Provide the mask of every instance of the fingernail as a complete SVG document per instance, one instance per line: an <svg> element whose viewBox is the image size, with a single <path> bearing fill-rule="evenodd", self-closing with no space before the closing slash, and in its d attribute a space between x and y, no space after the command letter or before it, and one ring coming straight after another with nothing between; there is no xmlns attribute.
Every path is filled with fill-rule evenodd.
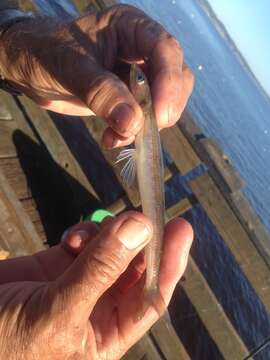
<svg viewBox="0 0 270 360"><path fill-rule="evenodd" d="M122 133L128 132L135 128L136 128L135 119L135 115L134 111L130 105L125 103L121 103L123 104L118 104L114 109L111 114L111 124L115 131Z"/></svg>
<svg viewBox="0 0 270 360"><path fill-rule="evenodd" d="M72 233L70 234L67 240L68 245L72 248L75 249L77 249L81 247L83 242L87 240L88 238L88 233L84 230L79 230Z"/></svg>
<svg viewBox="0 0 270 360"><path fill-rule="evenodd" d="M117 232L117 235L119 239L125 246L127 249L132 250L138 247L147 242L150 238L150 233L148 227L143 223L138 221L133 218L129 218L121 225Z"/></svg>

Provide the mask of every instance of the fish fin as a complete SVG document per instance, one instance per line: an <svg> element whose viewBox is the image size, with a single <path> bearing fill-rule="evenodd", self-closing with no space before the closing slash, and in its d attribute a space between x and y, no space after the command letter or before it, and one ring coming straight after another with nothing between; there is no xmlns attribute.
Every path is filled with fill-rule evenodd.
<svg viewBox="0 0 270 360"><path fill-rule="evenodd" d="M128 149L123 149L118 155L115 164L117 164L123 161L127 161L126 162L122 169L120 173L120 175L123 180L124 184L130 187L133 183L135 179L136 173L136 149L134 148L126 148Z"/></svg>

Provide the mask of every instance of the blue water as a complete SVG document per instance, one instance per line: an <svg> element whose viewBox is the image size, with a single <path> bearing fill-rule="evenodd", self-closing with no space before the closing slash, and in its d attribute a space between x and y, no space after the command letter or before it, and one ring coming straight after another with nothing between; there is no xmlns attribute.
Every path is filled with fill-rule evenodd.
<svg viewBox="0 0 270 360"><path fill-rule="evenodd" d="M180 42L184 50L186 62L192 69L196 77L196 84L188 108L205 134L216 139L246 182L245 193L263 223L270 231L270 156L270 126L269 122L270 106L269 100L260 90L229 45L216 29L213 22L207 16L197 1L179 1L129 0L125 1L142 9L165 26ZM259 345L270 333L270 324L269 317L225 245L216 233L203 210L198 206L187 216L195 228L196 238L193 248L193 255L200 268L233 324L249 349ZM217 359L222 358L213 344L207 342L195 319L194 308L179 313L178 318L174 319L178 331L193 359ZM190 191L185 178L177 177L170 181L167 191L167 203L173 203ZM258 359L270 359L270 346L255 358ZM187 325L187 317L196 326ZM191 339L197 339L193 344ZM181 325L185 328L182 332Z"/></svg>

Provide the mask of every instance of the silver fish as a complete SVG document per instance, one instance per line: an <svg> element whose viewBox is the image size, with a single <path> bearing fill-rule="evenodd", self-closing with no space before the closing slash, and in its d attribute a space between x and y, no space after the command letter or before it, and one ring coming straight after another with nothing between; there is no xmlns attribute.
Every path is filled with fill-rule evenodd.
<svg viewBox="0 0 270 360"><path fill-rule="evenodd" d="M164 176L163 161L158 127L153 109L150 88L146 76L137 65L132 65L130 73L130 89L134 97L142 109L144 118L144 124L142 128L135 138L135 151L125 149L118 158L118 162L128 158L132 155L133 160L129 160L125 165L122 171L122 175L126 183L130 183L135 173L134 168L134 159L136 166L137 179L143 212L151 221L153 226L153 236L145 251L146 261L146 280L144 293L145 297L145 305L153 305L160 314L164 312L166 306L160 294L158 283L159 278L160 260L163 242L165 219L164 182Z"/></svg>

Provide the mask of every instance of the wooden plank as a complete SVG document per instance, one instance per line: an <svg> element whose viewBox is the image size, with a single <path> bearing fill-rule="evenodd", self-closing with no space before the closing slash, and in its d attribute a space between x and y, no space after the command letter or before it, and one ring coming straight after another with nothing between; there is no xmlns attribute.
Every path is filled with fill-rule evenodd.
<svg viewBox="0 0 270 360"><path fill-rule="evenodd" d="M75 197L78 204L84 204L85 200L85 191L80 191L80 186L75 189L70 178L71 177L77 180L83 188L87 190L95 199L99 200L99 198L92 186L88 180L71 152L46 111L43 110L31 100L25 97L21 97L20 100L32 122L38 132L40 137L50 153L55 162L64 169L67 174L66 179L72 189L75 193Z"/></svg>
<svg viewBox="0 0 270 360"><path fill-rule="evenodd" d="M108 205L107 210L116 215L120 213L126 209L128 204L128 199L126 197L122 197L109 206Z"/></svg>
<svg viewBox="0 0 270 360"><path fill-rule="evenodd" d="M239 190L244 187L244 182L241 178L239 174L236 170L232 165L229 159L223 152L216 141L210 138L206 138L199 140L198 147L201 144L200 153L203 158L204 162L210 167L210 172L213 177L217 177L217 182L223 184L224 190L226 192L232 193Z"/></svg>
<svg viewBox="0 0 270 360"><path fill-rule="evenodd" d="M224 359L242 359L249 354L248 350L234 328L209 286L193 259L190 256L187 268L184 275L186 281L182 281L178 286L182 286L192 304L195 308L198 315L205 326L209 334L217 346L220 352L224 357Z"/></svg>
<svg viewBox="0 0 270 360"><path fill-rule="evenodd" d="M0 168L0 210L1 214L0 219L0 234L4 244L1 247L5 250L10 252L11 256L20 256L30 254L42 250L44 246L29 218L8 182Z"/></svg>
<svg viewBox="0 0 270 360"><path fill-rule="evenodd" d="M262 258L246 232L208 173L206 173L193 180L190 184L192 190L195 195L206 212L219 233L231 251L242 270L252 285L268 311L270 310L270 270L269 268Z"/></svg>
<svg viewBox="0 0 270 360"><path fill-rule="evenodd" d="M7 157L12 157L17 156L18 151L17 147L19 146L18 140L19 132L20 132L30 139L36 144L40 144L39 143L32 130L27 123L23 114L13 97L4 91L0 91L0 104L4 103L13 120L7 121L0 121L0 135L1 139L0 144L0 158Z"/></svg>
<svg viewBox="0 0 270 360"><path fill-rule="evenodd" d="M186 350L183 345L179 340L179 338L174 329L171 323L162 317L157 322L152 328L150 332L151 336L154 340L155 345L157 346L165 359L172 360L191 360Z"/></svg>
<svg viewBox="0 0 270 360"><path fill-rule="evenodd" d="M164 358L160 355L148 334L146 334L143 338L132 347L122 359L123 360L163 360Z"/></svg>
<svg viewBox="0 0 270 360"><path fill-rule="evenodd" d="M181 200L166 210L166 217L167 221L183 214L187 211L191 209L195 201L192 196ZM107 210L111 212L115 215L119 214L125 210L129 207L130 207L130 203L127 197L122 197L109 206L108 205Z"/></svg>
<svg viewBox="0 0 270 360"><path fill-rule="evenodd" d="M47 242L47 238L43 223L36 205L36 199L31 198L27 198L29 199L25 199L21 200L21 203L26 212L33 224L35 228L43 243ZM41 199L38 200L41 201Z"/></svg>
<svg viewBox="0 0 270 360"><path fill-rule="evenodd" d="M183 214L187 211L191 209L193 205L194 201L189 198L186 198L179 201L168 209L166 211L166 219L169 220Z"/></svg>
<svg viewBox="0 0 270 360"><path fill-rule="evenodd" d="M200 160L189 143L181 132L177 125L173 127L164 129L161 132L161 137L162 143L165 147L165 148L169 153L171 157L181 174L184 175L200 164Z"/></svg>
<svg viewBox="0 0 270 360"><path fill-rule="evenodd" d="M25 199L34 203L33 199L30 199L32 195L31 189L29 188L26 176L21 166L20 159L16 156L24 157L32 154L33 151L37 152L37 149L42 151L42 149L38 148L40 145L33 131L29 126L21 110L18 106L14 98L6 92L0 91L0 105L5 104L11 118L9 121L0 121L0 132L1 136L0 149L0 167L8 183L18 199ZM38 233L42 245L46 238L43 226L38 213L36 209L35 219L30 219L37 222L34 225L34 230ZM27 159L27 164L31 166L30 162L34 161L31 156L31 161ZM27 209L25 209L28 216L32 214L27 213ZM9 256L13 256L15 254L9 254ZM24 143L27 139L28 144ZM35 192L37 192L37 188L35 188Z"/></svg>
<svg viewBox="0 0 270 360"><path fill-rule="evenodd" d="M27 198L29 199L25 199L21 200L21 203L23 207L27 213L29 217L33 223L37 222L41 222L41 220L39 212L38 212L35 200L32 198Z"/></svg>
<svg viewBox="0 0 270 360"><path fill-rule="evenodd" d="M3 122L7 122L11 120L12 120L12 116L10 112L7 107L7 106L4 101L3 102L0 95L0 121Z"/></svg>
<svg viewBox="0 0 270 360"><path fill-rule="evenodd" d="M24 115L22 112L13 96L4 91L0 90L0 101L5 104L7 108L10 113L12 118L17 124L17 128L19 129L32 139L34 142L39 143L32 130L25 119Z"/></svg>
<svg viewBox="0 0 270 360"><path fill-rule="evenodd" d="M200 139L205 138L205 136L195 122L192 117L190 113L186 110L184 110L178 123L178 125L181 131L185 136L192 146L193 148L193 141L197 141ZM199 156L198 152L197 155Z"/></svg>
<svg viewBox="0 0 270 360"><path fill-rule="evenodd" d="M27 178L26 177L21 167L20 162L18 158L5 158L1 159L0 160L0 168L3 172L4 173L6 178L18 198L19 199L23 199L28 198L32 196L31 190L28 186Z"/></svg>
<svg viewBox="0 0 270 360"><path fill-rule="evenodd" d="M13 134L17 127L17 123L13 120L9 121L0 121L0 158L15 157L17 156L17 152L13 142L12 139Z"/></svg>
<svg viewBox="0 0 270 360"><path fill-rule="evenodd" d="M244 195L240 191L230 194L226 198L237 217L248 234L254 245L270 269L270 236L266 229L259 219L254 210Z"/></svg>
<svg viewBox="0 0 270 360"><path fill-rule="evenodd" d="M52 165L45 162L49 158L45 157L39 157L36 151L32 158L24 157L24 169L23 169L20 161L17 157L13 158L0 158L0 167L5 175L10 185L20 200L31 198L33 192L36 196L42 193L45 197L50 190L47 184L46 179L43 179L42 174L51 174L56 173L50 167L50 171L45 172L47 168ZM40 164L37 162L40 161Z"/></svg>
<svg viewBox="0 0 270 360"><path fill-rule="evenodd" d="M41 220L40 220L33 222L34 227L40 238L43 244L44 242L44 244L48 242L47 236L45 232L44 227Z"/></svg>
<svg viewBox="0 0 270 360"><path fill-rule="evenodd" d="M236 170L231 163L229 159L223 152L215 140L205 137L201 131L197 126L189 113L185 110L178 125L183 133L192 146L194 150L202 161L209 167L209 172L223 193L232 193L239 190L244 186L244 182Z"/></svg>

